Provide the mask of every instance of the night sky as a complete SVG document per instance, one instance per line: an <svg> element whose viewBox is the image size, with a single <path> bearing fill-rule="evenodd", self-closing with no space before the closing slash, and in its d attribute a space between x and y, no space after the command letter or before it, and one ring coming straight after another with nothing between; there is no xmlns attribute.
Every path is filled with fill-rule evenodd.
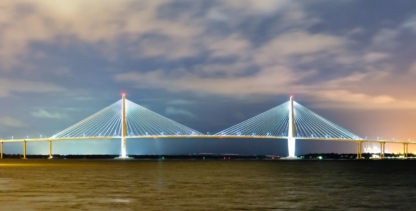
<svg viewBox="0 0 416 211"><path fill-rule="evenodd" d="M288 1L283 0L195 1L131 1L75 0L67 1L33 0L0 1L0 135L3 139L46 136L51 136L120 99L123 91L128 99L160 114L201 132L215 133L283 103L293 94L296 101L335 123L362 137L405 140L416 139L416 1L369 0L365 1L344 0ZM185 154L206 152L286 155L287 143L282 140L245 140L207 139L200 140L148 139L150 140L128 140L128 153L136 154L165 153ZM107 141L86 141L54 142L54 153L95 154L119 153L119 140ZM355 152L355 144L297 141L297 154L312 152ZM47 143L28 143L28 154L48 153ZM22 153L22 143L5 143L5 153ZM401 145L386 144L387 151L400 151ZM411 145L410 152L416 151Z"/></svg>

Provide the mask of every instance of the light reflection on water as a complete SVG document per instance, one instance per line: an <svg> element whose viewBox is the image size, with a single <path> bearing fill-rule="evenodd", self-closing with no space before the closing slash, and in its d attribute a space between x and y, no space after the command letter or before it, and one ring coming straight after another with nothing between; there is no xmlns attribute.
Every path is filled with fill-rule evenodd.
<svg viewBox="0 0 416 211"><path fill-rule="evenodd" d="M413 179L416 161L232 161L168 161L76 160L7 160L0 160L0 210L173 210L351 210L394 210L413 209L416 183Z"/></svg>

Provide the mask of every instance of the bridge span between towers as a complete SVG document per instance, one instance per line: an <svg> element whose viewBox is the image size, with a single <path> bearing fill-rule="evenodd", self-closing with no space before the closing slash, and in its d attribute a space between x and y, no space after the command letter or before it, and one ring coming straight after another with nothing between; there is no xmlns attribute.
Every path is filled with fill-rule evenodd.
<svg viewBox="0 0 416 211"><path fill-rule="evenodd" d="M362 158L362 144L366 142L375 142L380 143L380 157L383 158L385 153L385 144L390 143L403 144L404 155L407 157L409 144L416 144L416 141L382 140L370 140L364 139L333 123L294 101L292 95L289 101L233 126L212 135L206 135L147 109L126 99L124 93L122 99L60 132L50 137L30 139L14 139L0 140L0 158L3 158L3 143L8 142L23 142L23 158L26 159L26 143L30 142L49 141L49 158L52 158L52 141L80 140L120 139L121 147L120 158L128 158L127 151L126 139L155 138L175 138L179 139L184 138L226 138L249 139L282 139L288 141L288 158L296 157L295 152L296 140L316 140L346 142L355 142L357 145L357 158Z"/></svg>

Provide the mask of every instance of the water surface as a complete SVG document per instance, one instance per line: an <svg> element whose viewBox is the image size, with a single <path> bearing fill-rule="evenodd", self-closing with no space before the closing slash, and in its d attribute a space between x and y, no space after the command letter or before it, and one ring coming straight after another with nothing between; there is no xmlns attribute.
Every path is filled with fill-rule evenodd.
<svg viewBox="0 0 416 211"><path fill-rule="evenodd" d="M0 161L0 210L145 210L416 210L416 188L415 173L416 161L391 161L387 160L369 161L333 161L329 160L315 161L291 161L273 160L266 161L218 160L214 161L204 160L131 160L127 161L119 160L23 160L5 159Z"/></svg>

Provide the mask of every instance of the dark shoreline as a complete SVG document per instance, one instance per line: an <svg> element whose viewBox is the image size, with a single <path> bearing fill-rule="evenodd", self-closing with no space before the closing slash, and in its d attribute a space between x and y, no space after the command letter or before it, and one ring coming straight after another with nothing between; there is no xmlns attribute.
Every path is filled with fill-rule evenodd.
<svg viewBox="0 0 416 211"><path fill-rule="evenodd" d="M130 155L128 156L135 159L148 160L155 160L176 159L183 160L231 160L229 159L238 160L276 160L280 159L285 158L284 156L272 155L251 155L229 154L186 154L184 155ZM344 153L346 154L328 153L312 153L298 156L299 159L308 160L323 160L327 159L334 160L355 160L357 156L356 154L352 154ZM52 159L112 159L117 157L120 155L104 154L82 155L63 155L55 154ZM3 154L3 159L19 159L23 158L23 154ZM49 155L29 155L29 154L25 156L29 159L47 159ZM376 154L364 153L362 155L363 159L374 159L373 155L378 155ZM401 154L385 154L385 158L400 158ZM409 154L409 157L415 157L415 154Z"/></svg>
<svg viewBox="0 0 416 211"><path fill-rule="evenodd" d="M280 157L276 155L239 155L233 154L209 155L203 155L198 155L127 155L131 158L138 159L158 160L171 159L191 160L192 159L202 160L204 159L217 160L239 159L250 160L268 160L279 159ZM120 156L115 154L114 155L110 154L100 155L101 154L93 155L61 155L57 154L53 155L53 159L114 159ZM4 154L3 157L5 159L16 159L23 158L23 154ZM26 159L47 159L49 155L26 155Z"/></svg>

